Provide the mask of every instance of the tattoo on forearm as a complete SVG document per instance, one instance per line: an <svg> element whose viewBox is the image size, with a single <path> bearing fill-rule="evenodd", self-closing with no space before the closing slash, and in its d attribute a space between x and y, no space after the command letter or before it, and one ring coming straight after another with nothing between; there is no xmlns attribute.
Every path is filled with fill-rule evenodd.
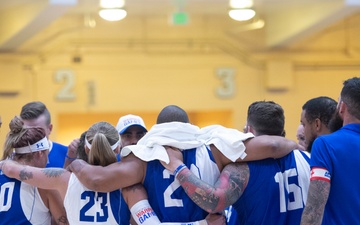
<svg viewBox="0 0 360 225"><path fill-rule="evenodd" d="M21 170L19 174L20 181L23 181L28 180L33 178L33 174L31 172L27 172L26 169L26 168L25 168Z"/></svg>
<svg viewBox="0 0 360 225"><path fill-rule="evenodd" d="M192 200L198 205L209 212L216 212L223 209L227 206L233 204L241 195L246 187L249 175L249 171L246 164L235 163L224 168L217 183L213 187L205 182L197 178L191 171L187 170L182 171L177 177L185 191Z"/></svg>
<svg viewBox="0 0 360 225"><path fill-rule="evenodd" d="M325 181L315 180L310 182L312 183L311 184L309 189L307 203L303 213L302 216L301 224L321 224L324 212L324 209L329 195L330 189L330 183Z"/></svg>
<svg viewBox="0 0 360 225"><path fill-rule="evenodd" d="M43 169L42 170L42 171L46 176L51 178L53 177L57 177L62 176L60 175L64 173L67 171L61 168L45 168Z"/></svg>
<svg viewBox="0 0 360 225"><path fill-rule="evenodd" d="M215 194L214 196L214 191L212 187L204 182L200 181L195 175L193 175L191 171L188 170L183 172L178 175L178 178L185 191L188 195L196 204L200 206L204 209L208 211L214 211L217 205L219 205L219 199Z"/></svg>

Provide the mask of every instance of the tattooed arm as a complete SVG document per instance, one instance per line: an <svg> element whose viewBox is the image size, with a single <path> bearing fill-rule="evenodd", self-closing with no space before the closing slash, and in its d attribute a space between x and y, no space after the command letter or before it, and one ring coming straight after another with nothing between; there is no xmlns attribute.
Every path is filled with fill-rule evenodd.
<svg viewBox="0 0 360 225"><path fill-rule="evenodd" d="M198 206L210 213L220 212L230 205L237 201L244 191L247 185L249 178L249 168L246 163L229 163L227 166L219 168L221 172L220 176L214 186L211 185L203 181L193 174L187 167L183 167L180 171L175 174L176 177L187 194ZM165 146L170 159L169 164L161 162L164 167L173 173L183 163L182 153L175 148L167 146Z"/></svg>
<svg viewBox="0 0 360 225"><path fill-rule="evenodd" d="M196 177L188 168L183 169L178 173L177 178L187 194L195 203L208 212L211 213L221 212L223 210L228 206L233 204L240 198L246 187L249 179L249 169L246 163L230 163L223 169L217 182L212 186Z"/></svg>
<svg viewBox="0 0 360 225"><path fill-rule="evenodd" d="M301 225L317 225L321 224L323 218L324 210L327 201L329 196L330 188L330 182L325 181L321 180L312 180L309 187L307 201L305 208L302 215L301 221Z"/></svg>
<svg viewBox="0 0 360 225"><path fill-rule="evenodd" d="M45 189L54 189L58 191L63 198L66 192L69 179L70 175L70 172L64 169L60 168L42 168L34 167L23 165L11 160L7 160L3 162L2 171L6 176L17 179L21 181L40 188Z"/></svg>

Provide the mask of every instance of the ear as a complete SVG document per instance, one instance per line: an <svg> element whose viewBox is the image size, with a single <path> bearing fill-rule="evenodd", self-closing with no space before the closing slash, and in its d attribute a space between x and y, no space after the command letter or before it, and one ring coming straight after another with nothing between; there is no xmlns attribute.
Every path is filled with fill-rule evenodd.
<svg viewBox="0 0 360 225"><path fill-rule="evenodd" d="M53 124L50 124L49 127L49 131L51 132L53 128Z"/></svg>
<svg viewBox="0 0 360 225"><path fill-rule="evenodd" d="M320 119L318 118L316 118L314 122L316 131L320 131L321 129L322 123Z"/></svg>
<svg viewBox="0 0 360 225"><path fill-rule="evenodd" d="M347 105L342 101L341 100L339 107L339 113L342 117L344 113L346 110L347 112Z"/></svg>
<svg viewBox="0 0 360 225"><path fill-rule="evenodd" d="M118 154L120 153L121 145L120 143L115 149L114 151L117 155Z"/></svg>
<svg viewBox="0 0 360 225"><path fill-rule="evenodd" d="M85 144L84 147L86 155L88 155L90 150Z"/></svg>
<svg viewBox="0 0 360 225"><path fill-rule="evenodd" d="M255 132L256 134L256 132L254 128L252 126L248 125L247 128L247 132L250 132L256 136Z"/></svg>

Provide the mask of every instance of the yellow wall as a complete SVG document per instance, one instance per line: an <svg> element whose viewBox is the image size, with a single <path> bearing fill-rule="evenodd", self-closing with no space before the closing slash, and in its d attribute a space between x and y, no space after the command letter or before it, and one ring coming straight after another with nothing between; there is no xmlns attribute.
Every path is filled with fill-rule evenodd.
<svg viewBox="0 0 360 225"><path fill-rule="evenodd" d="M14 96L0 96L1 114L3 122L0 142L4 143L5 136L8 131L7 125L14 115L18 115L22 105L29 101L38 100L43 101L51 111L54 128L51 139L67 145L74 138L96 121L104 120L116 125L118 118L126 113L134 113L143 116L149 128L155 123L157 113L165 106L169 104L176 104L188 111L193 122L200 126L216 123L236 128L242 130L245 122L247 108L250 103L257 100L272 100L282 105L286 115L286 129L288 138L295 140L296 129L299 123L302 104L309 99L317 96L324 95L337 99L344 80L357 75L357 70L310 69L298 67L292 69L291 80L285 89L275 90L267 88L266 81L268 74L267 68L258 68L245 64L234 57L226 54L177 55L155 54L118 54L91 53L82 55L82 63L72 63L72 54L61 54L49 56L41 61L36 61L36 56L29 67L22 56L14 57L8 63L5 58L0 58L1 63L9 65L5 71L0 71L3 87L14 82L20 83L11 89L18 94ZM60 69L65 69L73 71L75 79L74 86L71 92L77 96L71 101L56 100L56 96L64 86L66 81L59 82L55 80L54 75ZM216 89L222 88L223 83L216 75L217 68L233 68L235 72L234 85L235 89L234 96L223 98L216 95ZM96 87L94 92L89 90L89 81Z"/></svg>
<svg viewBox="0 0 360 225"><path fill-rule="evenodd" d="M92 124L103 119L115 125L120 116L130 113L141 115L149 129L155 122L156 116L163 107L170 104L179 105L189 113L191 121L199 127L217 123L242 130L245 122L248 104L258 100L273 100L284 107L286 119L286 130L288 138L295 140L295 134L299 123L302 104L311 98L323 95L337 99L344 80L354 76L359 76L359 29L355 29L360 22L359 14L331 26L311 36L306 37L281 49L271 49L266 45L269 28L266 17L265 29L244 30L246 24L231 20L226 14L198 15L191 15L191 22L184 26L173 26L168 23L168 16L161 12L153 15L144 14L129 14L125 20L112 23L95 17L96 27L87 27L82 16L70 13L65 15L30 37L11 52L0 52L0 113L3 123L0 133L0 145L4 143L9 121L20 112L21 106L28 102L36 100L43 101L48 107L52 115L53 131L50 139L67 145ZM73 99L58 99L57 97L70 81L55 75L61 70L73 72L74 81L68 94L75 95ZM234 78L227 83L216 72L222 68L231 68L235 74ZM230 96L221 97L217 94L217 90ZM8 29L17 29L16 25ZM11 20L10 24L18 22ZM74 62L74 57L80 61Z"/></svg>

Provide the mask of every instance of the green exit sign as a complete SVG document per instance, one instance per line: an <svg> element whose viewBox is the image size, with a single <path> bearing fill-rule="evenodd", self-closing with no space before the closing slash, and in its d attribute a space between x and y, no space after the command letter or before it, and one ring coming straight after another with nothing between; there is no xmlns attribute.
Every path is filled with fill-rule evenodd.
<svg viewBox="0 0 360 225"><path fill-rule="evenodd" d="M175 25L185 25L189 23L189 17L187 13L183 12L175 12L174 14L173 12L172 19L172 23Z"/></svg>

